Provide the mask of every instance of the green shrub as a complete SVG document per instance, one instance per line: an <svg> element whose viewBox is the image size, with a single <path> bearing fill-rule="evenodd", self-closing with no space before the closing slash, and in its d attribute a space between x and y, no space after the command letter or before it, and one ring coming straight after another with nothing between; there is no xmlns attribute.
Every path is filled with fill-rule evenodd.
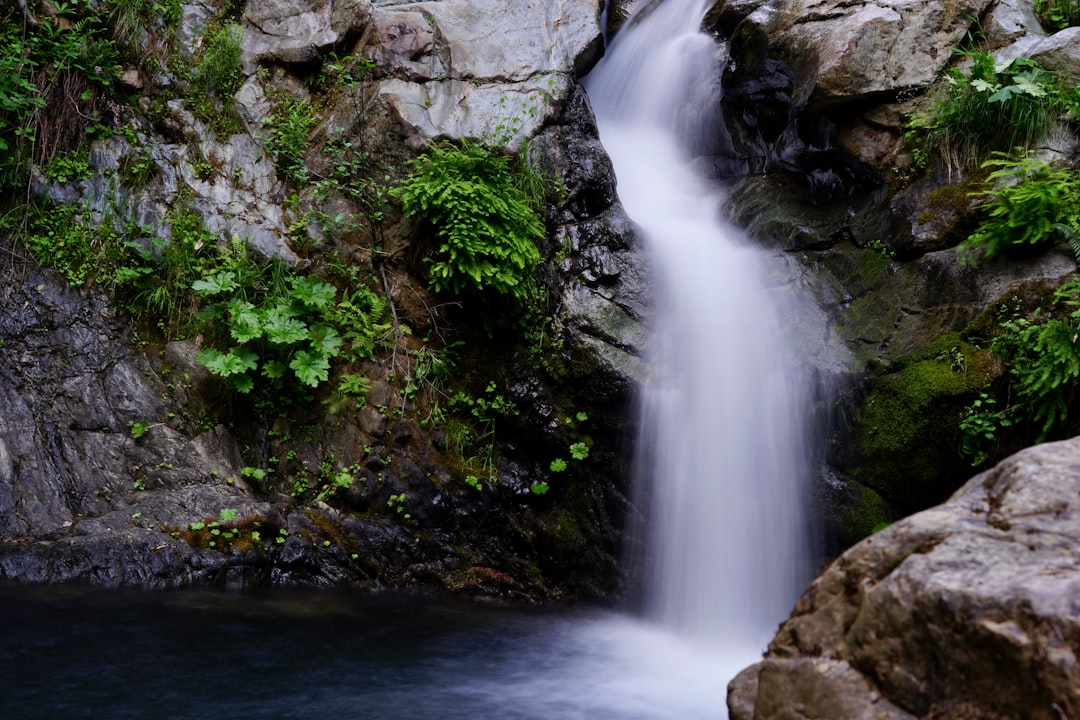
<svg viewBox="0 0 1080 720"><path fill-rule="evenodd" d="M228 379L240 393L249 393L255 386L255 370L270 381L281 380L289 370L304 385L316 387L329 378L329 361L341 351L342 339L336 330L323 322L323 315L333 305L337 292L334 286L310 276L289 276L283 286L274 283L256 296L255 289L233 270L221 270L193 282L192 289L200 297L214 301L200 313L202 319L225 323L232 343L226 350L206 348L196 358L215 375ZM269 260L265 267L269 269L273 262Z"/></svg>
<svg viewBox="0 0 1080 720"><path fill-rule="evenodd" d="M510 158L494 147L462 141L458 144L442 143L430 147L428 153L410 162L412 173L391 194L400 199L405 213L428 221L434 229L440 244L425 256L430 267L430 286L434 291L458 294L492 294L523 308L535 299L535 274L540 258L535 242L544 237L545 229L541 216L515 179Z"/></svg>
<svg viewBox="0 0 1080 720"><path fill-rule="evenodd" d="M276 98L271 116L264 122L268 132L266 145L273 158L277 168L287 180L298 183L305 182L308 174L304 159L308 146L308 135L318 119L307 100L286 95Z"/></svg>
<svg viewBox="0 0 1080 720"><path fill-rule="evenodd" d="M1069 420L1080 386L1080 280L1074 280L1057 289L1050 307L1038 310L1033 316L1022 315L1018 309L1000 308L999 333L991 342L990 351L1005 364L1007 383L993 392L988 388L966 410L961 424L963 453L972 458L972 464L977 466L989 460L995 448L1011 434L1007 446L1015 449L1031 443L1072 434L1074 429Z"/></svg>
<svg viewBox="0 0 1080 720"><path fill-rule="evenodd" d="M945 77L947 85L926 111L910 119L906 135L913 143L917 164L924 165L933 153L939 154L950 170L974 165L994 151L1010 151L1017 147L1027 147L1050 128L1065 109L1062 93L1051 74L1029 58L1017 58L998 65L992 55L978 52L964 53L971 61L968 73L953 67Z"/></svg>
<svg viewBox="0 0 1080 720"><path fill-rule="evenodd" d="M960 247L971 258L974 252L987 259L1013 247L1051 244L1074 237L1080 230L1080 174L1066 166L1057 166L1029 157L1001 156L982 165L994 169L987 178L989 189L973 194L984 199L980 207L983 218L977 230Z"/></svg>
<svg viewBox="0 0 1080 720"><path fill-rule="evenodd" d="M94 16L61 22L60 15L39 17L36 25L24 25L21 12L11 9L0 11L0 189L25 180L25 165L31 160L44 164L56 153L74 149L69 141L42 143L38 133L44 126L56 130L70 124L69 133L77 138L85 131L87 110L72 106L67 99L70 95L80 96L80 105L101 88L107 88L119 73L118 53L112 41L106 36L107 28ZM41 114L48 105L48 118ZM63 92L53 90L62 86Z"/></svg>
<svg viewBox="0 0 1080 720"><path fill-rule="evenodd" d="M1038 441L1045 440L1052 432L1065 426L1069 409L1080 375L1080 281L1073 281L1056 290L1054 301L1071 310L1063 317L1048 317L1042 322L1034 322L1015 317L1001 324L1003 334L994 340L991 346L993 352L1006 360L1012 389L1016 392L1017 401L1025 407L1027 416L1038 425Z"/></svg>
<svg viewBox="0 0 1080 720"><path fill-rule="evenodd" d="M1059 30L1071 26L1080 25L1080 0L1034 0L1036 14L1045 27L1051 30Z"/></svg>
<svg viewBox="0 0 1080 720"><path fill-rule="evenodd" d="M237 91L242 80L240 58L243 33L239 25L230 23L208 30L203 39L203 46L194 73L194 78L198 87L205 95L228 99Z"/></svg>

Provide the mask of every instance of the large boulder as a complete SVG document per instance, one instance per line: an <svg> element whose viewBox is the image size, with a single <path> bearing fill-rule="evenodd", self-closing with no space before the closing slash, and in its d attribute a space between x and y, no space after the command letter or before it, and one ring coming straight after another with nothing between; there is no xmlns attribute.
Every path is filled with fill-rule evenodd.
<svg viewBox="0 0 1080 720"><path fill-rule="evenodd" d="M376 46L373 56L382 71L391 76L381 84L380 94L404 124L415 131L414 142L418 145L431 138L506 139L514 149L560 111L557 103L569 93L573 76L585 73L600 56L602 45L597 0L578 0L539 7L528 0L512 0L494 5L473 0L448 0L402 6L396 3L377 3L373 17Z"/></svg>
<svg viewBox="0 0 1080 720"><path fill-rule="evenodd" d="M921 89L931 84L949 61L954 50L972 27L972 19L981 16L992 0L945 0L929 3L918 0L880 0L876 2L847 2L843 0L780 0L756 11L749 18L765 26L776 54L798 69L796 96L810 99L817 106L896 94L900 91Z"/></svg>
<svg viewBox="0 0 1080 720"><path fill-rule="evenodd" d="M262 0L258 2L247 3L242 17L244 28L243 47L249 61L256 59L289 63L308 63L318 60L322 52L344 42L351 35L355 35L365 24L371 11L370 0Z"/></svg>
<svg viewBox="0 0 1080 720"><path fill-rule="evenodd" d="M1080 438L1028 448L968 482L946 504L903 519L845 552L811 585L774 639L762 661L739 674L728 688L732 720L761 720L795 717L842 718L960 717L993 720L1056 720L1080 715L1080 572Z"/></svg>

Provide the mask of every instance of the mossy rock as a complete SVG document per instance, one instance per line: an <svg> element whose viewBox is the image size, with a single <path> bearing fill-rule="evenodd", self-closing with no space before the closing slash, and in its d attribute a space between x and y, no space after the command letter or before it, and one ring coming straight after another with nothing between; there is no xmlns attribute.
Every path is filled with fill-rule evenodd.
<svg viewBox="0 0 1080 720"><path fill-rule="evenodd" d="M854 506L848 511L845 530L847 537L852 544L882 529L892 522L894 518L892 510L888 502L877 492L867 487L852 483L858 494Z"/></svg>
<svg viewBox="0 0 1080 720"><path fill-rule="evenodd" d="M860 426L856 434L854 479L878 493L900 514L908 514L942 501L973 472L966 459L961 456L959 424L965 408L980 391L1000 374L1000 367L986 350L966 342L958 332L943 336L918 352L899 359L895 370L874 380L859 413Z"/></svg>

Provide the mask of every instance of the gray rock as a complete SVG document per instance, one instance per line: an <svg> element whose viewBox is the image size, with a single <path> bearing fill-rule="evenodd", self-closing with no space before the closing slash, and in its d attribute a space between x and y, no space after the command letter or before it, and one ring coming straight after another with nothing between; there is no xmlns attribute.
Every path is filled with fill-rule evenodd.
<svg viewBox="0 0 1080 720"><path fill-rule="evenodd" d="M599 6L595 0L579 0L540 7L526 0L512 0L500 6L499 12L486 12L481 4L465 0L409 4L377 3L372 19L379 42L372 57L391 78L381 84L380 95L415 135L413 142L418 146L432 138L508 139L506 144L514 150L558 112L558 103L570 91L572 77L583 73L598 59L602 45L599 23Z"/></svg>
<svg viewBox="0 0 1080 720"><path fill-rule="evenodd" d="M768 6L769 14L754 13L763 17L774 52L798 69L796 97L811 99L813 105L821 106L910 89L920 89L931 84L948 62L954 49L971 27L971 18L980 16L992 0L948 0L930 3L919 0L883 0L851 3L844 0L781 0Z"/></svg>
<svg viewBox="0 0 1080 720"><path fill-rule="evenodd" d="M274 61L284 63L309 63L318 59L321 53L359 32L369 19L371 8L370 0L261 0L246 4L242 19L244 31L242 45L245 55L243 60L250 64L256 61Z"/></svg>
<svg viewBox="0 0 1080 720"><path fill-rule="evenodd" d="M1018 57L1026 57L1038 62L1046 69L1056 74L1063 85L1068 86L1080 84L1080 27L1069 27L1048 37L1037 35L1027 35L1011 45L995 53L1001 61Z"/></svg>
<svg viewBox="0 0 1080 720"><path fill-rule="evenodd" d="M1080 438L1025 449L967 483L943 505L903 519L845 552L812 584L774 638L764 660L741 674L730 687L732 718L787 718L790 708L816 708L806 717L917 717L932 716L1054 720L1080 714L1080 609L1076 603L1080 586Z"/></svg>
<svg viewBox="0 0 1080 720"><path fill-rule="evenodd" d="M0 337L7 350L0 361L0 580L24 582L90 582L112 586L141 585L156 587L185 584L227 563L226 556L214 552L206 557L168 535L167 529L217 516L224 507L242 508L248 517L265 516L267 507L255 503L239 481L240 453L231 437L222 431L194 432L181 409L164 402L165 386L142 356L129 350L126 331L98 292L69 289L47 274L30 271L22 281L0 288L0 304L4 309ZM128 425L145 422L145 433L136 440ZM224 478L238 478L230 486Z"/></svg>

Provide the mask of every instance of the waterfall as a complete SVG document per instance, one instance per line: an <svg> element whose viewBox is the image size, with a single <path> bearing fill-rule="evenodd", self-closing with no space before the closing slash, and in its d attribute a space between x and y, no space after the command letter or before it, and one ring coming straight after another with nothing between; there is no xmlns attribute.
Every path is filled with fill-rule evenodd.
<svg viewBox="0 0 1080 720"><path fill-rule="evenodd" d="M722 648L743 648L745 664L752 663L809 579L811 561L805 489L810 464L804 427L806 385L780 325L795 316L768 287L767 257L720 220L721 195L692 169L694 148L706 147L715 127L724 57L721 46L699 29L710 0L665 0L645 5L646 15L628 22L586 82L604 145L615 165L620 201L643 235L656 275L655 345L641 404L641 500L648 524L645 602L649 616L685 637Z"/></svg>

